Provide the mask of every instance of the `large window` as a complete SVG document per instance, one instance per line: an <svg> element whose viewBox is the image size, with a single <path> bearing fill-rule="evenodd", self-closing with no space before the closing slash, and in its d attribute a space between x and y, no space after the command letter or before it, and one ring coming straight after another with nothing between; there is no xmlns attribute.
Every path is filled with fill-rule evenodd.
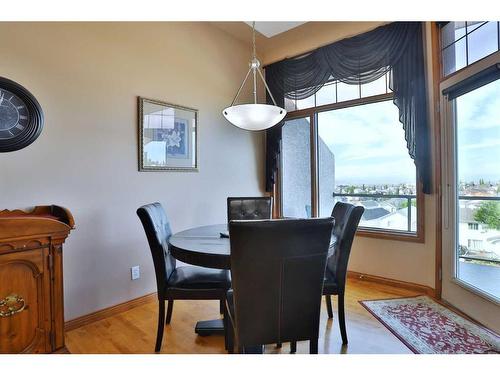
<svg viewBox="0 0 500 375"><path fill-rule="evenodd" d="M416 171L414 162L409 156L402 127L398 120L398 108L390 100L323 112L317 114L318 132L319 172L319 216L329 215L335 202L342 201L364 206L365 210L360 225L366 227L393 230L416 232L417 227L416 200Z"/></svg>
<svg viewBox="0 0 500 375"><path fill-rule="evenodd" d="M457 195L456 206L457 220L456 277L465 282L500 300L500 139L500 79L465 94L457 98L454 103L456 144L456 172Z"/></svg>
<svg viewBox="0 0 500 375"><path fill-rule="evenodd" d="M500 64L500 26L498 22L451 22L440 25L441 64L443 68L439 90L442 94L440 107L442 140L441 164L443 213L442 236L442 283L443 297L467 313L470 305L477 310L487 311L492 308L491 300L498 306L500 302L500 95L500 76L498 68ZM471 298L470 292L483 296L486 301ZM485 306L478 310L477 305Z"/></svg>
<svg viewBox="0 0 500 375"><path fill-rule="evenodd" d="M303 100L287 101L288 116L283 129L280 174L282 216L294 217L329 216L337 201L347 202L365 207L365 211L360 224L360 233L372 235L397 236L404 238L418 238L419 202L417 198L416 167L407 150L405 138L397 107L393 104L387 76L382 76L378 81L365 85L349 85L338 82L330 82L314 95Z"/></svg>

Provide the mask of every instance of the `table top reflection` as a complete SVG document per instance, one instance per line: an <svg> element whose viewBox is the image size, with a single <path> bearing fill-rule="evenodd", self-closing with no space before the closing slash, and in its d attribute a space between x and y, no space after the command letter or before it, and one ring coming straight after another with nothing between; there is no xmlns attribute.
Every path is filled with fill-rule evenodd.
<svg viewBox="0 0 500 375"><path fill-rule="evenodd" d="M211 268L222 269L230 269L230 239L222 236L221 233L227 233L228 229L228 224L216 224L197 227L179 232L171 236L169 242L170 246L170 250L174 258L189 264ZM331 238L329 255L333 254L333 250L336 239L333 235Z"/></svg>

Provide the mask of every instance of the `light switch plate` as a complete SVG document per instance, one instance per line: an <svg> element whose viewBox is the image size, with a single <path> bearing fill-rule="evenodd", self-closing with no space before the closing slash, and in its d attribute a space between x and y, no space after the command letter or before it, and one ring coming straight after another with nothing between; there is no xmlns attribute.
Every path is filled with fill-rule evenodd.
<svg viewBox="0 0 500 375"><path fill-rule="evenodd" d="M133 266L135 267L131 267L131 279L134 280L139 279L140 277L140 266Z"/></svg>

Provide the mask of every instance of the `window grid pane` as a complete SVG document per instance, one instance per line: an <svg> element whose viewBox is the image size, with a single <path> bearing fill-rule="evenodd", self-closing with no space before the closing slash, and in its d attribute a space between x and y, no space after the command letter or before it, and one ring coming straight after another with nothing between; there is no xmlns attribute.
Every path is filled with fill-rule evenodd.
<svg viewBox="0 0 500 375"><path fill-rule="evenodd" d="M445 49L442 54L444 75L448 75L467 66L467 57L466 38L463 38L452 44Z"/></svg>
<svg viewBox="0 0 500 375"><path fill-rule="evenodd" d="M500 37L499 22L478 21L450 22L441 29L442 52L443 68L443 76L447 76L475 62L500 50Z"/></svg>
<svg viewBox="0 0 500 375"><path fill-rule="evenodd" d="M466 35L466 31L465 22L450 22L442 28L442 41L443 49L449 46L455 42L462 38Z"/></svg>
<svg viewBox="0 0 500 375"><path fill-rule="evenodd" d="M467 36L468 40L468 49L467 53L468 59L468 64L470 64L497 51L498 49L498 43L497 22L488 22L483 24Z"/></svg>
<svg viewBox="0 0 500 375"><path fill-rule="evenodd" d="M328 83L323 86L316 94L316 106L326 105L327 104L335 103L337 102L336 91L336 84L335 82L333 83Z"/></svg>
<svg viewBox="0 0 500 375"><path fill-rule="evenodd" d="M308 108L315 107L315 94L304 99L296 100L296 109L298 110Z"/></svg>
<svg viewBox="0 0 500 375"><path fill-rule="evenodd" d="M390 71L376 81L365 84L347 84L337 81L328 82L317 92L313 95L304 99L296 100L285 98L285 109L289 112L331 104L339 103L345 101L373 96L393 92L389 87L389 77Z"/></svg>
<svg viewBox="0 0 500 375"><path fill-rule="evenodd" d="M360 85L361 91L360 96L362 97L366 97L378 95L387 93L386 80L386 74L378 79L372 82Z"/></svg>

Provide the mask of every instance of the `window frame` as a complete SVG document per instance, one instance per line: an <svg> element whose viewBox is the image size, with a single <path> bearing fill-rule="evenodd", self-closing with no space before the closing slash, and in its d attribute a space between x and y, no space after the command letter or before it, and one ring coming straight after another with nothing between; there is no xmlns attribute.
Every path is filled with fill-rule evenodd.
<svg viewBox="0 0 500 375"><path fill-rule="evenodd" d="M443 160L441 168L443 172L440 183L443 184L451 184L451 189L443 189L441 200L443 221L441 230L442 236L442 243L447 243L447 241L453 241L453 245L451 264L444 266L450 268L451 283L459 286L464 289L497 305L500 305L500 300L494 296L470 283L460 278L457 271L457 264L458 258L456 250L458 245L459 222L455 202L450 203L450 200L458 196L455 183L456 171L449 168L447 174L444 166L447 162L447 155L450 145L455 148L456 144L454 140L450 141L447 137L451 134L455 137L456 126L451 127L449 122L453 115L452 104L445 97L442 93L448 88L466 79L487 69L493 65L500 63L500 50L499 50L447 76L441 76L437 85L441 111L440 124L443 135L441 146ZM455 226L453 236L443 231L449 232L449 227ZM445 246L441 245L442 252L450 251ZM442 56L440 53L438 56L442 62ZM439 268L443 267L442 260Z"/></svg>
<svg viewBox="0 0 500 375"><path fill-rule="evenodd" d="M296 119L309 117L310 121L310 134L311 138L310 142L311 168L311 209L312 217L318 217L319 189L319 180L318 176L319 168L318 162L319 158L318 137L317 114L328 111L393 100L393 92L386 93L339 102L332 103L288 112L283 121L287 121ZM416 232L382 229L377 228L361 227L357 230L356 235L372 238L412 242L422 243L425 241L424 224L424 197L419 176L419 170L417 166L416 185L417 217L417 225ZM276 184L274 192L274 199L279 217L283 217L282 206L282 173L283 169L282 160L282 154L280 153Z"/></svg>

